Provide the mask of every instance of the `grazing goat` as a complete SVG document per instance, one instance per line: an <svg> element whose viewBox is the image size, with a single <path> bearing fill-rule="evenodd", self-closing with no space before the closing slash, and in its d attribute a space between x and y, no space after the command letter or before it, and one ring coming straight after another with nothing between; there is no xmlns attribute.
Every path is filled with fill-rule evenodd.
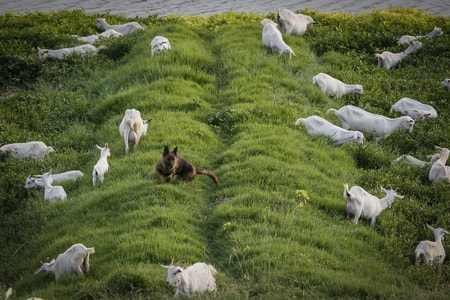
<svg viewBox="0 0 450 300"><path fill-rule="evenodd" d="M421 38L426 37L424 36L418 36L404 35L396 42L400 45L410 45L412 42L417 41Z"/></svg>
<svg viewBox="0 0 450 300"><path fill-rule="evenodd" d="M113 29L118 32L124 35L128 35L136 31L145 29L137 22L131 22L123 24L113 25L108 24L104 18L97 18L96 23L96 27L99 29L107 30L109 29Z"/></svg>
<svg viewBox="0 0 450 300"><path fill-rule="evenodd" d="M417 51L422 48L423 44L421 42L417 41L412 41L414 42L411 42L409 47L404 51L399 53L393 53L389 51L385 51L380 54L376 54L375 57L377 58L378 62L378 67L382 67L383 66L388 70L392 69L393 68L403 59L409 55Z"/></svg>
<svg viewBox="0 0 450 300"><path fill-rule="evenodd" d="M427 228L433 231L435 238L434 242L427 240L421 241L415 249L415 253L416 263L421 262L428 264L434 262L438 262L442 265L444 261L446 256L445 250L442 243L445 234L449 234L449 232L441 228L434 228L430 225L426 224Z"/></svg>
<svg viewBox="0 0 450 300"><path fill-rule="evenodd" d="M44 200L51 202L53 202L57 200L63 200L63 201L67 199L67 195L63 187L61 186L53 186L52 183L53 179L52 178L52 169L48 172L38 176L44 183Z"/></svg>
<svg viewBox="0 0 450 300"><path fill-rule="evenodd" d="M72 171L67 171L62 173L54 174L52 174L52 184L55 183L59 183L63 181L69 180L73 180L74 181L79 177L84 176L84 175L81 171L77 170L70 170ZM46 185L42 179L42 178L37 177L33 177L29 175L26 180L25 186L23 186L27 189L42 187L42 188Z"/></svg>
<svg viewBox="0 0 450 300"><path fill-rule="evenodd" d="M38 55L40 59L50 58L62 60L69 56L73 54L78 54L83 56L88 54L95 55L101 50L107 47L103 45L96 47L90 44L84 44L75 47L69 48L64 48L56 50L42 49L38 47Z"/></svg>
<svg viewBox="0 0 450 300"><path fill-rule="evenodd" d="M207 291L216 293L216 289L215 276L217 272L215 268L211 265L201 262L196 263L184 269L180 267L181 261L177 262L174 266L172 260L171 264L168 266L161 265L168 271L168 276L166 282L169 285L176 285L176 290L175 297L180 296L186 296L191 299L196 293L201 294Z"/></svg>
<svg viewBox="0 0 450 300"><path fill-rule="evenodd" d="M271 49L273 53L277 52L280 54L285 53L289 54L290 59L292 55L296 56L294 52L284 41L281 32L277 29L277 24L272 21L268 19L264 19L260 22L264 27L262 33L262 38L264 46Z"/></svg>
<svg viewBox="0 0 450 300"><path fill-rule="evenodd" d="M381 199L369 193L359 186L353 186L349 191L348 184L344 184L344 193L343 195L347 202L347 212L348 216L353 216L353 221L356 225L360 218L371 219L371 226L374 226L377 216L384 210L388 207L397 199L403 199L405 196L398 195L396 191L391 189L387 190L382 187L381 186L381 190L385 193L385 197Z"/></svg>
<svg viewBox="0 0 450 300"><path fill-rule="evenodd" d="M120 135L123 137L125 145L125 154L129 154L129 143L133 143L135 148L138 146L139 141L141 137L147 133L148 124L154 119L151 118L147 120L142 120L141 115L139 110L133 109L126 109L125 114L120 124L119 129Z"/></svg>
<svg viewBox="0 0 450 300"><path fill-rule="evenodd" d="M441 83L443 87L450 91L450 78L445 78L447 79L444 79Z"/></svg>
<svg viewBox="0 0 450 300"><path fill-rule="evenodd" d="M312 115L306 118L299 118L295 123L297 126L301 123L305 125L307 129L308 134L313 135L322 135L327 137L331 139L336 145L340 145L349 142L355 142L362 146L364 139L364 134L358 131L350 131L337 126L333 124L321 117Z"/></svg>
<svg viewBox="0 0 450 300"><path fill-rule="evenodd" d="M95 247L89 248L85 247L83 244L79 243L73 245L69 248L63 253L58 255L58 257L50 262L46 262L42 263L41 267L34 273L37 274L42 271L54 273L56 281L62 276L73 273L77 274L81 274L89 272L89 255L95 253Z"/></svg>
<svg viewBox="0 0 450 300"><path fill-rule="evenodd" d="M425 167L429 165L432 165L440 156L440 154L435 154L433 155L427 155L427 159L428 157L429 161L423 161L414 157L410 155L402 155L395 160L394 162L404 162L413 166L421 167Z"/></svg>
<svg viewBox="0 0 450 300"><path fill-rule="evenodd" d="M363 87L358 84L346 84L339 80L327 74L323 73L320 73L315 76L312 79L313 84L317 86L325 93L330 96L334 97L339 98L349 93L363 94Z"/></svg>
<svg viewBox="0 0 450 300"><path fill-rule="evenodd" d="M428 39L430 39L438 37L443 35L443 33L442 29L438 27L434 27L433 31L429 32L425 37Z"/></svg>
<svg viewBox="0 0 450 300"><path fill-rule="evenodd" d="M93 183L94 187L97 182L103 182L104 180L104 175L108 170L109 166L106 158L111 156L110 149L107 143L106 142L104 147L101 147L97 145L96 146L100 151L100 157L93 169Z"/></svg>
<svg viewBox="0 0 450 300"><path fill-rule="evenodd" d="M435 109L430 105L422 103L414 99L404 97L399 100L391 106L390 113L397 112L408 115L415 120L422 120L428 118L433 118L437 117L437 113Z"/></svg>
<svg viewBox="0 0 450 300"><path fill-rule="evenodd" d="M171 50L171 46L169 41L166 37L160 36L155 36L150 43L151 52L152 56L160 53L164 51L168 51Z"/></svg>
<svg viewBox="0 0 450 300"><path fill-rule="evenodd" d="M302 14L297 14L287 9L283 8L284 9L278 9L277 18L277 22L280 27L282 31L289 35L302 35L305 33L309 26L316 23L312 17Z"/></svg>
<svg viewBox="0 0 450 300"><path fill-rule="evenodd" d="M393 119L380 115L374 114L366 111L358 107L350 105L347 105L342 107L338 110L331 108L327 112L327 114L334 113L339 119L343 128L356 130L373 135L376 141L388 138L394 131L401 129L412 133L415 122L410 116L403 116Z"/></svg>
<svg viewBox="0 0 450 300"><path fill-rule="evenodd" d="M450 167L445 165L449 156L449 149L445 148L437 147L436 145L436 148L440 150L439 158L433 163L429 172L429 180L432 182L436 182L443 181L450 182Z"/></svg>
<svg viewBox="0 0 450 300"><path fill-rule="evenodd" d="M95 44L99 39L112 37L116 37L123 36L123 34L114 30L115 29L109 29L99 34L89 35L90 36L81 37L77 35L72 35L72 37L80 41L87 42L85 43L91 44Z"/></svg>
<svg viewBox="0 0 450 300"><path fill-rule="evenodd" d="M8 153L14 158L21 159L19 158L38 159L44 159L49 154L56 151L50 146L48 146L44 143L40 141L32 141L30 142L22 143L0 144L0 153Z"/></svg>

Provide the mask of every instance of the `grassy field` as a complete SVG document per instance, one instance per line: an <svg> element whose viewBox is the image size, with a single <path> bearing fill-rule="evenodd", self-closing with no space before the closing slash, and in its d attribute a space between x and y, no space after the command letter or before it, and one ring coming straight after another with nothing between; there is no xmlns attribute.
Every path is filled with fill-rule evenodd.
<svg viewBox="0 0 450 300"><path fill-rule="evenodd" d="M419 241L433 238L425 223L450 230L450 185L444 182L432 184L428 181L429 167L419 168L393 162L400 154L409 154L421 159L436 152L434 145L449 147L450 92L441 87L441 81L450 76L450 18L402 8L355 15L304 10L318 22L303 36L283 36L297 55L291 57L274 55L262 45L260 21L267 16L232 12L208 17L181 16L136 18L145 28L144 32L104 42L108 47L96 57L72 57L64 61L37 59L37 48L56 48L76 45L70 34L87 35L95 33L95 16L79 11L63 11L56 13L5 14L0 16L0 59L1 65L0 142L8 143L41 140L57 149L44 161L16 160L6 155L0 156L0 264L0 293L13 286L16 300L33 296L48 299L172 299L175 288L165 284L167 273L161 266L173 260L185 260L184 267L199 261L213 264L217 270L218 299L364 298L445 299L450 289L450 264L422 266L414 265L413 252ZM389 112L390 106L402 97L409 97L433 105L439 117L417 122L412 133L398 132L378 143L368 136L363 146L352 144L335 146L326 137L310 137L303 126L293 125L297 118L317 114L338 125L338 118L325 114L329 108L352 104L373 112L393 117ZM346 216L346 203L342 195L344 183L360 186L382 198L380 187L397 187L405 199L398 200L378 217L374 228L365 220L356 225ZM171 149L178 147L179 153L196 166L214 171L220 180L217 188L207 176L198 175L193 182L156 183L155 166L166 144ZM54 258L76 242L96 249L91 258L91 271L85 276L67 276L55 281L54 276L33 273L47 257ZM62 183L69 197L65 202L45 203L42 190L25 190L23 186L28 175L46 173L51 167L55 173L77 168L86 174L79 181ZM435 27L441 27L445 34L439 38L423 41L423 48L389 71L377 67L375 52L404 50L395 42L403 34L424 35ZM138 146L127 157L118 127L126 108L139 109L144 118L155 118ZM319 72L325 72L345 82L363 84L364 95L348 95L338 99L326 96L310 80ZM92 168L100 156L96 146L107 143L112 149L104 184L92 187ZM155 35L167 36L173 50L154 57L150 55L149 43ZM106 15L108 23L127 22L122 16ZM202 299L212 299L214 295L203 295Z"/></svg>

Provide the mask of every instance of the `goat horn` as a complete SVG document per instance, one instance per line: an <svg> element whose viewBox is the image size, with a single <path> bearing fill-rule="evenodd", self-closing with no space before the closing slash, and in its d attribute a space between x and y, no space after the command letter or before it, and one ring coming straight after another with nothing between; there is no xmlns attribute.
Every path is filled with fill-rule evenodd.
<svg viewBox="0 0 450 300"><path fill-rule="evenodd" d="M170 264L171 265L173 265L174 260L173 258Z"/></svg>

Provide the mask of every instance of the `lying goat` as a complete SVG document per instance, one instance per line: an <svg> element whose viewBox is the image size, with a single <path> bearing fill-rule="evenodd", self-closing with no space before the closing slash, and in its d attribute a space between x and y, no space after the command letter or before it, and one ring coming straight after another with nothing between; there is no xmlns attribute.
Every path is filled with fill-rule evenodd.
<svg viewBox="0 0 450 300"><path fill-rule="evenodd" d="M348 184L344 184L344 193L343 195L347 202L347 213L349 216L353 216L353 221L356 225L360 218L370 219L371 221L370 225L374 227L377 216L384 210L388 207L397 199L403 199L405 196L398 195L394 189L387 190L382 187L381 186L381 190L385 193L385 197L381 199L369 193L359 186L353 186L349 191Z"/></svg>
<svg viewBox="0 0 450 300"><path fill-rule="evenodd" d="M429 159L429 161L423 161L414 157L410 155L402 155L395 160L394 162L403 162L409 164L413 166L421 167L425 167L429 165L432 165L440 156L440 154L436 154L432 155L427 155L427 159Z"/></svg>
<svg viewBox="0 0 450 300"><path fill-rule="evenodd" d="M306 118L299 118L295 123L297 126L301 123L305 125L307 129L308 134L313 135L322 135L327 137L331 139L336 145L340 145L349 142L355 142L360 145L362 145L364 140L364 134L358 131L350 131L337 126L322 118L318 116L310 116Z"/></svg>
<svg viewBox="0 0 450 300"><path fill-rule="evenodd" d="M58 255L58 257L50 262L46 262L42 263L41 267L34 273L37 274L43 271L46 272L50 272L54 274L57 281L61 276L73 273L76 274L81 274L89 272L89 255L95 253L95 248L87 248L82 244L78 243L73 245L69 248L63 253Z"/></svg>
<svg viewBox="0 0 450 300"><path fill-rule="evenodd" d="M61 173L56 174L52 174L52 184L55 183L59 183L63 181L69 180L73 180L74 181L79 177L84 176L84 175L81 171L77 170L70 170L72 171L68 171ZM26 180L26 182L24 188L28 189L42 187L42 188L45 186L44 181L40 178L38 178L42 175L40 175L33 177L29 175Z"/></svg>
<svg viewBox="0 0 450 300"><path fill-rule="evenodd" d="M66 58L71 55L76 54L84 56L85 55L96 55L101 50L107 47L103 45L96 47L90 44L82 45L70 48L64 48L56 50L42 49L38 47L38 57L41 59L52 58L61 60Z"/></svg>
<svg viewBox="0 0 450 300"><path fill-rule="evenodd" d="M50 146L48 146L44 143L40 141L30 141L32 142L18 143L4 144L0 144L0 152L5 154L9 153L13 158L19 159L23 158L34 159L44 159L49 154L56 151Z"/></svg>
<svg viewBox="0 0 450 300"><path fill-rule="evenodd" d="M169 285L176 285L176 290L175 297L180 296L186 296L191 299L196 294L201 294L207 291L212 292L216 292L215 276L217 272L213 266L200 262L194 264L184 269L180 267L181 261L178 262L173 266L173 259L169 266L161 266L168 271L168 276L166 282Z"/></svg>
<svg viewBox="0 0 450 300"><path fill-rule="evenodd" d="M109 29L99 34L89 35L90 36L81 37L77 35L72 35L72 37L80 41L82 41L89 44L94 44L98 41L103 38L115 37L119 37L124 35L123 34L118 32L113 29Z"/></svg>
<svg viewBox="0 0 450 300"><path fill-rule="evenodd" d="M152 56L155 55L156 55L162 52L171 50L171 46L169 41L166 37L160 36L155 36L150 43L151 52Z"/></svg>
<svg viewBox="0 0 450 300"><path fill-rule="evenodd" d="M416 263L421 261L426 264L434 262L438 262L442 265L446 257L445 250L442 243L445 234L449 234L449 232L441 228L434 228L430 225L426 224L427 228L433 231L435 238L434 242L429 240L421 241L415 249L415 253Z"/></svg>
<svg viewBox="0 0 450 300"><path fill-rule="evenodd" d="M309 26L316 23L312 17L302 14L297 14L287 9L278 9L277 18L277 22L280 27L282 31L289 35L302 35L305 33Z"/></svg>
<svg viewBox="0 0 450 300"><path fill-rule="evenodd" d="M144 29L142 25L141 25L137 22L131 22L123 24L113 25L108 24L104 18L97 18L96 23L96 27L99 29L107 30L109 29L113 29L118 32L124 35L128 35L136 31L142 30Z"/></svg>

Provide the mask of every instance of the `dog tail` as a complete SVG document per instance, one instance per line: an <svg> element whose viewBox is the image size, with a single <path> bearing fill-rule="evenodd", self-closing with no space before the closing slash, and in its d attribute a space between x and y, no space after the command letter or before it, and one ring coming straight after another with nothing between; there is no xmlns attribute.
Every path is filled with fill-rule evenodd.
<svg viewBox="0 0 450 300"><path fill-rule="evenodd" d="M196 169L196 173L206 175L210 177L214 182L217 187L218 184L218 179L216 175L211 171L203 169L197 168Z"/></svg>

